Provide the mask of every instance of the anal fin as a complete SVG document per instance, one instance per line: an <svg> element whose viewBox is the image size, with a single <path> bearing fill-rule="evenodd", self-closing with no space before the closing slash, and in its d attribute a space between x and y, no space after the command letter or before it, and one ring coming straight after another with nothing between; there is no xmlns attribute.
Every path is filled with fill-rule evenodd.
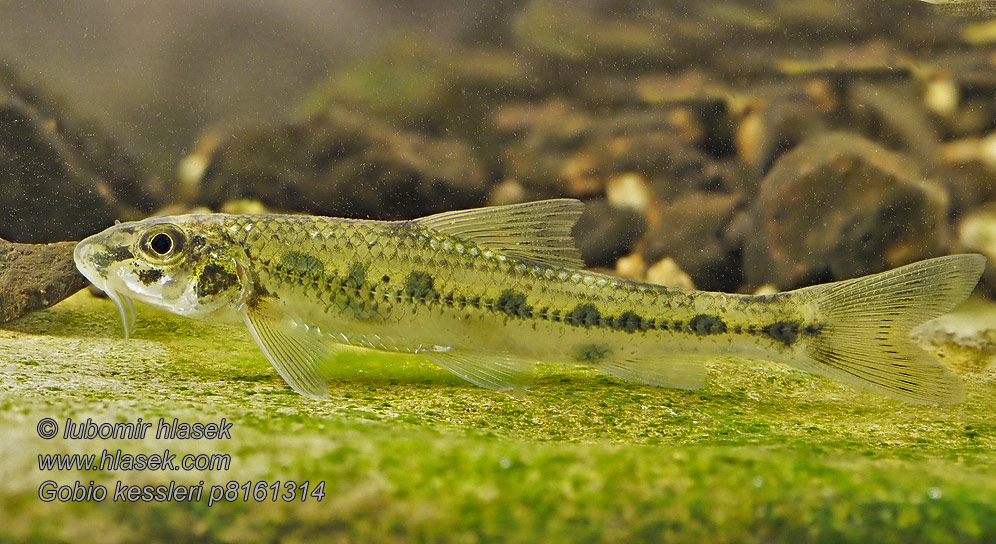
<svg viewBox="0 0 996 544"><path fill-rule="evenodd" d="M466 380L479 386L495 390L500 390L522 392L530 381L534 363L528 360L498 353L484 352L465 350L454 350L452 351L440 351L420 352L427 358Z"/></svg>
<svg viewBox="0 0 996 544"><path fill-rule="evenodd" d="M264 310L253 310L247 309L242 312L243 318L253 338L282 378L297 392L312 399L328 399L329 374L323 367L335 349L334 343L321 337L319 333L300 326L295 326L277 315L272 315Z"/></svg>
<svg viewBox="0 0 996 544"><path fill-rule="evenodd" d="M691 390L703 388L707 384L708 373L705 363L714 356L680 353L682 354L665 355L652 358L611 358L597 362L595 367L623 379L656 386Z"/></svg>

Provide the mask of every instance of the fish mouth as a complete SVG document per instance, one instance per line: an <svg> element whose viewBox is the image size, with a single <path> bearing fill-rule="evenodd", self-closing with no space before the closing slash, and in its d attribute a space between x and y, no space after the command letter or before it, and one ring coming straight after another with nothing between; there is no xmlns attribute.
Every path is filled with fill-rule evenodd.
<svg viewBox="0 0 996 544"><path fill-rule="evenodd" d="M74 261L79 272L96 287L105 293L116 305L121 317L125 340L130 339L130 335L136 324L136 312L131 298L110 286L106 271L99 270L93 263L92 255L96 246L88 238L77 244L74 250Z"/></svg>

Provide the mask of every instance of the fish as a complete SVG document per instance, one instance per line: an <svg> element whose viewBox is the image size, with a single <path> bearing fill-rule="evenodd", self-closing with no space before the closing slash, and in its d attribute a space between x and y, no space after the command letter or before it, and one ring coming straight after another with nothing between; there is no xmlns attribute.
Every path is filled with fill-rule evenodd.
<svg viewBox="0 0 996 544"><path fill-rule="evenodd" d="M942 14L950 16L977 18L991 18L996 17L996 0L919 0L919 1L930 5L932 9Z"/></svg>
<svg viewBox="0 0 996 544"><path fill-rule="evenodd" d="M961 402L965 393L960 378L910 339L911 328L954 309L976 286L987 260L981 255L965 254L934 258L873 275L767 295L745 295L682 289L624 279L585 270L571 233L584 205L574 198L547 200L446 212L412 220L384 221L299 215L191 214L120 223L79 242L73 254L78 270L117 304L127 339L135 325L133 299L185 317L242 323L281 377L298 393L313 399L328 398L330 361L343 346L419 354L478 386L519 394L527 388L536 362L572 364L595 368L623 379L661 387L699 389L706 385L709 359L721 357L775 361L912 403L943 405Z"/></svg>

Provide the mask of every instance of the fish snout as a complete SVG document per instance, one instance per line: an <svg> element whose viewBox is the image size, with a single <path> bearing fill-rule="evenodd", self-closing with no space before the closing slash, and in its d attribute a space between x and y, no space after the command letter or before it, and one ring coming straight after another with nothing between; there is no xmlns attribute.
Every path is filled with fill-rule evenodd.
<svg viewBox="0 0 996 544"><path fill-rule="evenodd" d="M74 262L78 271L92 283L102 289L108 275L108 267L111 263L110 254L104 244L89 237L77 243L73 253Z"/></svg>

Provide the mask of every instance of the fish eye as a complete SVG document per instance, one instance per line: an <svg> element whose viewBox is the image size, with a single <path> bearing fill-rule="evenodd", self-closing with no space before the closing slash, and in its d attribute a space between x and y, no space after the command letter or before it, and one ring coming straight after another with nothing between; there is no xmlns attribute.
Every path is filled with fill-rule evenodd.
<svg viewBox="0 0 996 544"><path fill-rule="evenodd" d="M182 254L186 238L182 231L174 225L165 224L156 226L144 234L139 241L138 246L148 259L162 263L172 262Z"/></svg>
<svg viewBox="0 0 996 544"><path fill-rule="evenodd" d="M166 255L173 248L173 240L167 233L158 233L152 237L150 244L150 248L159 255Z"/></svg>

